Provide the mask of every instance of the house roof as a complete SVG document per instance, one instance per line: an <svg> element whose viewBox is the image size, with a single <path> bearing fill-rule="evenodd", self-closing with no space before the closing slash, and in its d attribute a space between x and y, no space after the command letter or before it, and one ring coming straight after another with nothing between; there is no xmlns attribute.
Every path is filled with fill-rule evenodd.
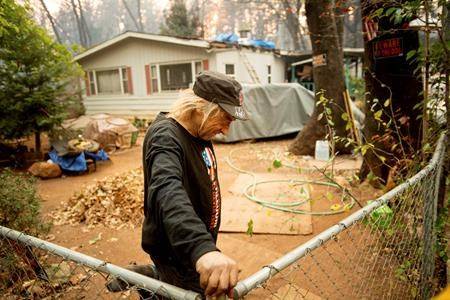
<svg viewBox="0 0 450 300"><path fill-rule="evenodd" d="M279 52L277 49L272 49L263 47L259 47L252 45L243 44L237 43L231 43L216 41L211 41L210 43L209 41L210 48L209 46L210 51L217 51L233 49L249 49L255 51L268 52L272 52L276 54Z"/></svg>
<svg viewBox="0 0 450 300"><path fill-rule="evenodd" d="M269 49L261 47L256 47L252 45L248 45L233 43L229 43L214 41L209 42L205 40L192 38L178 37L154 34L128 31L111 39L94 46L79 54L74 57L75 62L80 60L126 39L133 38L154 41L201 48L215 50L223 50L232 48L241 49L248 49L257 50L265 52L271 52L276 55L280 55L284 57L300 57L304 56L306 57L312 55L311 51L290 51L278 49ZM360 48L344 48L344 53L351 55L362 56L364 49Z"/></svg>
<svg viewBox="0 0 450 300"><path fill-rule="evenodd" d="M82 53L75 56L73 60L77 61L93 54L99 51L115 44L126 39L131 38L163 42L187 46L203 48L209 48L210 46L209 42L203 40L186 38L167 36L154 34L142 33L128 31L126 32L106 41L92 47L88 49Z"/></svg>

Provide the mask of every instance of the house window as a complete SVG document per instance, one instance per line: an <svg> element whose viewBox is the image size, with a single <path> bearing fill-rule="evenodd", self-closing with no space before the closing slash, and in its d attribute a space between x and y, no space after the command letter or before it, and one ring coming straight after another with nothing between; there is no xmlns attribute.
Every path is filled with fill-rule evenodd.
<svg viewBox="0 0 450 300"><path fill-rule="evenodd" d="M267 65L267 82L270 83L271 83L272 79L271 81L272 76L271 69L271 65Z"/></svg>
<svg viewBox="0 0 450 300"><path fill-rule="evenodd" d="M181 63L183 64L159 65L160 70L161 90L164 91L169 91L174 90L185 89L189 87L189 85L192 81L192 67L191 63Z"/></svg>
<svg viewBox="0 0 450 300"><path fill-rule="evenodd" d="M95 71L90 71L88 72L89 76L89 83L90 93L93 94L91 95L96 94L96 90L95 77Z"/></svg>
<svg viewBox="0 0 450 300"><path fill-rule="evenodd" d="M225 64L225 74L233 78L235 78L235 68L234 64Z"/></svg>
<svg viewBox="0 0 450 300"><path fill-rule="evenodd" d="M121 69L122 75L122 79L121 77L122 83L123 94L124 93L129 93L128 88L128 75L126 67Z"/></svg>
<svg viewBox="0 0 450 300"><path fill-rule="evenodd" d="M202 61L192 61L188 62L173 64L159 64L149 65L150 67L148 76L151 81L151 93L154 93L168 91L174 91L188 88L192 85L196 75L203 71L204 66Z"/></svg>
<svg viewBox="0 0 450 300"><path fill-rule="evenodd" d="M202 73L203 69L202 62L198 61L196 62L195 63L195 75L198 75L201 71Z"/></svg>
<svg viewBox="0 0 450 300"><path fill-rule="evenodd" d="M96 71L96 75L97 87L98 94L121 94L122 90L121 89L121 84L120 80L119 69L115 69L113 70Z"/></svg>
<svg viewBox="0 0 450 300"><path fill-rule="evenodd" d="M129 93L129 85L128 80L129 76L127 68L123 67L124 68L118 68L106 70L96 70L88 72L89 76L90 90L92 95L95 94L103 95L122 94Z"/></svg>
<svg viewBox="0 0 450 300"><path fill-rule="evenodd" d="M150 70L151 83L151 87L152 93L154 93L158 92L158 81L157 70L157 66L155 65L151 65Z"/></svg>

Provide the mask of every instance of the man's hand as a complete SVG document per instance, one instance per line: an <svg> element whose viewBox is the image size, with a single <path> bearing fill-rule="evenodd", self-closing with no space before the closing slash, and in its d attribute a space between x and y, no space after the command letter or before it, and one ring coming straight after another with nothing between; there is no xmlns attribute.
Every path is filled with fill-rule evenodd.
<svg viewBox="0 0 450 300"><path fill-rule="evenodd" d="M228 293L228 297L232 298L232 288L237 284L239 271L235 261L218 251L213 251L205 254L198 259L196 263L196 269L200 276L200 285L205 291L205 295L210 296L219 296Z"/></svg>

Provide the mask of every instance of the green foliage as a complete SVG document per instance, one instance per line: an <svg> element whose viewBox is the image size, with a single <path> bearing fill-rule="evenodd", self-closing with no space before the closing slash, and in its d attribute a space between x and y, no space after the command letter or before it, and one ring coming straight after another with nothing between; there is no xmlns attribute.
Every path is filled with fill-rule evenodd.
<svg viewBox="0 0 450 300"><path fill-rule="evenodd" d="M16 175L10 170L6 169L0 173L0 225L32 235L37 235L47 232L49 228L48 224L43 223L40 217L40 198L38 195L35 184L35 180L33 177L24 175Z"/></svg>
<svg viewBox="0 0 450 300"><path fill-rule="evenodd" d="M447 253L448 247L448 238L446 238L446 228L449 224L448 222L450 202L450 176L448 176L445 183L446 185L446 196L445 194L446 200L443 207L439 210L437 218L435 225L435 230L437 238L436 237L435 246L436 252L443 261L447 262L449 258Z"/></svg>
<svg viewBox="0 0 450 300"><path fill-rule="evenodd" d="M405 260L395 271L395 277L399 279L404 282L406 282L408 278L407 277L407 273L410 268L411 268L412 264L409 260Z"/></svg>
<svg viewBox="0 0 450 300"><path fill-rule="evenodd" d="M137 128L140 130L142 130L146 129L148 125L147 124L147 120L144 118L142 118L134 117L132 124Z"/></svg>
<svg viewBox="0 0 450 300"><path fill-rule="evenodd" d="M354 100L356 105L360 108L363 108L364 106L365 101L364 97L365 89L365 80L362 78L351 76L349 82L349 92L351 96Z"/></svg>
<svg viewBox="0 0 450 300"><path fill-rule="evenodd" d="M246 233L248 235L251 237L253 236L253 220L251 219L249 220L247 225L248 225Z"/></svg>
<svg viewBox="0 0 450 300"><path fill-rule="evenodd" d="M275 169L282 167L282 163L281 160L276 159L272 162L274 163L272 164L274 168L277 168Z"/></svg>
<svg viewBox="0 0 450 300"><path fill-rule="evenodd" d="M66 91L66 87L76 76L81 75L81 69L72 62L72 54L62 45L54 42L45 30L37 25L31 17L29 7L20 5L12 0L3 0L0 9L0 38L1 47L0 54L0 138L7 139L19 138L38 132L46 131L61 123L64 118L64 104L70 102L72 95Z"/></svg>
<svg viewBox="0 0 450 300"><path fill-rule="evenodd" d="M29 176L15 174L10 170L6 169L0 173L0 225L6 227L34 236L47 233L50 229L50 225L43 222L40 217L40 199L37 193L34 178ZM20 254L27 249L16 244L15 250L11 251L11 244L0 238L0 294L5 284L11 283L15 280L8 279L9 276L28 278L28 275L23 273L25 269L21 265L22 261L19 261ZM5 279L4 274L8 275Z"/></svg>
<svg viewBox="0 0 450 300"><path fill-rule="evenodd" d="M185 0L174 0L171 4L169 11L167 12L167 16L165 21L165 25L162 25L160 29L160 33L166 35L178 36L185 37L191 37L197 35L198 20L192 14L188 13L186 6Z"/></svg>
<svg viewBox="0 0 450 300"><path fill-rule="evenodd" d="M369 223L376 228L382 230L387 229L390 227L393 220L393 212L391 208L387 205L382 205L376 209L370 214Z"/></svg>

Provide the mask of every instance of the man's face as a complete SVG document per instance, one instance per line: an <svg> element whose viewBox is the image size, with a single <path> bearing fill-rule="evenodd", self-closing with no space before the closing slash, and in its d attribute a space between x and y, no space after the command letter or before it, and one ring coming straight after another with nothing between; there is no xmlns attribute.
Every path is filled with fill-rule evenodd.
<svg viewBox="0 0 450 300"><path fill-rule="evenodd" d="M235 119L221 108L220 107L220 111L215 115L210 117L205 123L203 127L199 132L199 137L205 140L210 140L216 135L221 133L225 135L228 133L230 124Z"/></svg>

